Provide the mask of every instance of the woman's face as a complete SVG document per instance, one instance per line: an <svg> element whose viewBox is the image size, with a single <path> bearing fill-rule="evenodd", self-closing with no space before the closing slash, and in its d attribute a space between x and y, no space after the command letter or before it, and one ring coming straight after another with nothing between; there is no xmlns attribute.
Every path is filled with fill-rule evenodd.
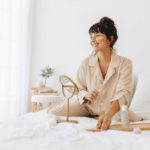
<svg viewBox="0 0 150 150"><path fill-rule="evenodd" d="M98 32L100 33L91 33L90 36L91 40L90 43L92 47L94 52L103 51L107 50L105 49L110 49L110 42L107 38L105 34Z"/></svg>

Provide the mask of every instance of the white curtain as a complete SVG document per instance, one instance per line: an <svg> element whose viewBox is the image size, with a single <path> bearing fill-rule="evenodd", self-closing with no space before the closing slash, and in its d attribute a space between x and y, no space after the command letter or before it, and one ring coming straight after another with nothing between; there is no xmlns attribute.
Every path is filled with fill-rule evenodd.
<svg viewBox="0 0 150 150"><path fill-rule="evenodd" d="M29 20L30 0L0 0L0 120L5 120L17 117L22 115L28 112L28 87L29 82L30 60L30 31Z"/></svg>

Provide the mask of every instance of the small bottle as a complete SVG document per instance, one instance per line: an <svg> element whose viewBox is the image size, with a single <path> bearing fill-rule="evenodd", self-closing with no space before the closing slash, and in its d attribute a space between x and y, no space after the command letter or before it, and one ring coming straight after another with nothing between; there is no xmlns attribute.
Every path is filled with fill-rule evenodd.
<svg viewBox="0 0 150 150"><path fill-rule="evenodd" d="M141 132L140 128L134 128L133 132L134 130L134 133L138 134L142 133Z"/></svg>
<svg viewBox="0 0 150 150"><path fill-rule="evenodd" d="M123 128L128 128L129 123L129 119L128 114L127 105L122 105L121 108L121 123Z"/></svg>

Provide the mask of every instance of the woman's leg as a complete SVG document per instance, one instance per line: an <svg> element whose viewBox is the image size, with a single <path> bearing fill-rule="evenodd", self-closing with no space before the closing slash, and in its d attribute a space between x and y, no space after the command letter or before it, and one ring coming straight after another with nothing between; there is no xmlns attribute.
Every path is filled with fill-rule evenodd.
<svg viewBox="0 0 150 150"><path fill-rule="evenodd" d="M72 116L86 116L90 115L90 114L86 108L82 105L81 106L78 100L76 100L69 103L69 114L70 118ZM66 113L67 103L61 103L57 105L55 105L55 106L51 108L51 106L48 110L47 113L49 113L53 114L57 116L66 116Z"/></svg>
<svg viewBox="0 0 150 150"><path fill-rule="evenodd" d="M142 120L142 118L138 116L133 112L129 110L128 111L129 121L132 122L134 122ZM114 120L120 122L121 120L121 111L119 111L113 116L112 120Z"/></svg>

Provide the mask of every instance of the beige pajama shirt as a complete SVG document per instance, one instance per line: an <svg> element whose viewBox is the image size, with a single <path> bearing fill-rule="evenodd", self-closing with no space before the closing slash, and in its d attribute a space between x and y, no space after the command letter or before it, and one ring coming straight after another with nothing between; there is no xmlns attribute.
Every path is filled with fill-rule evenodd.
<svg viewBox="0 0 150 150"><path fill-rule="evenodd" d="M69 116L79 116L98 115L100 116L105 113L108 108L110 107L110 103L113 101L118 100L120 106L123 105L128 105L130 97L131 92L132 76L132 64L131 60L125 57L120 56L113 52L111 55L111 61L104 80L103 79L100 67L99 66L97 53L95 53L86 58L81 64L78 70L76 83L79 89L78 97L75 101L71 102L70 101ZM56 106L49 110L47 111L50 113L61 116L65 116L66 114L66 104L61 104L57 106ZM89 91L93 90L96 89L99 93L97 97L94 101L84 101L84 97ZM133 112L129 111L129 117L133 119L135 121L139 120L139 119ZM120 120L120 111L118 111L113 117L112 119L118 121L119 118ZM106 90L102 90L101 86L103 86ZM85 106L82 104L86 102Z"/></svg>

